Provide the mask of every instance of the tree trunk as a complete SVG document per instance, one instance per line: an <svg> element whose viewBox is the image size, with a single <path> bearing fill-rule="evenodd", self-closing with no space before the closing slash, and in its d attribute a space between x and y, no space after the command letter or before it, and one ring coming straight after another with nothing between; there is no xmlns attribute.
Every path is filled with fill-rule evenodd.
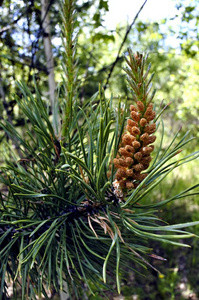
<svg viewBox="0 0 199 300"><path fill-rule="evenodd" d="M56 87L54 71L54 64L52 48L50 32L50 20L48 11L49 9L49 1L47 0L41 0L41 19L43 31L43 34L44 48L46 59L46 65L48 74L48 78L49 94L51 104L51 108L53 116L54 118L55 106L55 91Z"/></svg>

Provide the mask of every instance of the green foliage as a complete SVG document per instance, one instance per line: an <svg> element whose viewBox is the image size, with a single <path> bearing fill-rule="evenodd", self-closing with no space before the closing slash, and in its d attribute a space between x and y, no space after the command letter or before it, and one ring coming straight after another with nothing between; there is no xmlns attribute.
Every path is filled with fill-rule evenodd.
<svg viewBox="0 0 199 300"><path fill-rule="evenodd" d="M152 202L142 205L142 203L175 168L198 157L198 152L182 158L175 158L181 149L193 140L186 134L178 140L178 132L166 148L162 149L162 139L147 176L134 191L130 191L122 203L117 196L112 184L115 173L112 161L117 154L129 107L120 100L116 107L111 97L107 98L102 87L89 100L79 101L77 91L77 64L75 59L76 45L74 38L74 1L66 0L62 3L63 23L63 46L65 50L64 63L65 77L61 86L60 96L65 95L57 112L57 119L52 121L47 107L40 94L37 84L34 80L34 94L23 81L17 84L21 96L15 98L26 119L25 133L20 133L8 120L0 123L2 130L13 140L21 156L17 158L14 151L1 170L0 181L5 190L1 192L0 213L0 295L6 292L6 281L11 279L15 287L21 283L23 300L27 295L32 299L43 294L48 299L46 290L53 288L57 291L62 290L66 281L70 292L78 299L82 291L81 284L85 283L91 293L102 294L115 280L119 294L121 290L120 283L125 269L131 264L136 271L136 266L156 268L147 261L148 254L158 259L149 246L149 240L167 243L172 245L189 247L182 239L193 237L193 234L182 229L198 224L198 221L171 225L158 218L158 209L171 201L198 194L198 184L156 203ZM59 135L55 134L52 123L56 123ZM100 1L100 5L106 9L107 1ZM141 77L143 65L137 70ZM131 61L133 55L129 52Z"/></svg>
<svg viewBox="0 0 199 300"><path fill-rule="evenodd" d="M176 120L175 124L170 122L171 131L176 123L176 131L180 122L186 125L183 134L188 129L194 130L194 135L198 135L198 105L196 100L198 96L197 82L198 66L198 18L197 1L188 0L184 1L175 0L177 9L176 14L172 19L167 18L159 22L149 22L138 19L132 28L124 45L123 51L129 46L141 52L149 52L153 68L156 73L154 80L155 88L159 90L159 101L170 99L174 103L167 110L165 119ZM38 86L48 104L48 91L46 61L44 52L40 0L32 1L4 0L0 8L1 17L0 44L1 87L0 95L3 100L0 104L0 110L2 118L12 120L13 124L20 127L24 125L24 120L16 102L11 95L19 92L14 82L23 79L34 94L33 79L33 73ZM76 1L75 6L78 15L75 23L79 32L78 46L79 70L78 87L80 100L88 99L97 91L98 83L105 84L110 70L126 33L127 26L118 19L119 24L115 30L108 31L103 20L108 8L108 1L88 0L90 1ZM62 71L60 62L65 52L64 47L60 47L60 29L58 25L60 21L59 6L57 1L50 1L47 11L50 16L51 38L55 63L55 80L60 83ZM108 96L112 91L114 96L119 95L130 100L131 96L128 92L125 81L125 76L121 72L122 57L120 57L115 66L107 88ZM190 101L192 109L188 109ZM2 140L6 140L5 134Z"/></svg>

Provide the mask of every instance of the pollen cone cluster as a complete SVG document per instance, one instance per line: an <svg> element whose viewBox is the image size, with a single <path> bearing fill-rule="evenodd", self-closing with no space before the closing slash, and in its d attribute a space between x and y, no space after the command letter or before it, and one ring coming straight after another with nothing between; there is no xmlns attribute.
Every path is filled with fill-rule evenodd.
<svg viewBox="0 0 199 300"><path fill-rule="evenodd" d="M147 83L146 80L148 73L148 68L146 73L144 73L144 64L146 60L143 56L138 53L134 55L129 51L130 61L127 60L128 66L131 67L124 70L129 74L128 80L130 84L135 102L135 105L130 105L130 117L127 121L126 130L123 134L119 150L117 156L114 160L114 164L117 171L115 176L115 180L113 185L115 189L120 193L120 197L131 189L136 188L139 183L147 176L147 172L142 172L147 169L152 159L151 154L154 149L154 145L152 145L157 138L153 135L156 130L156 125L154 121L155 116L155 112L153 109L153 104L151 103L154 93L150 97L149 92L151 78Z"/></svg>

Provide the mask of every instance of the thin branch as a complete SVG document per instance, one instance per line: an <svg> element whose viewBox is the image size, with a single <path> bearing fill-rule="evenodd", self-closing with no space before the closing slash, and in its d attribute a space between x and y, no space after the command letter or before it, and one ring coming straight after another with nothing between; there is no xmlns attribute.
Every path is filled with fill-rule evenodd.
<svg viewBox="0 0 199 300"><path fill-rule="evenodd" d="M144 7L147 1L147 0L144 1L144 2L137 13L132 22L128 27L122 42L120 46L118 51L117 56L110 69L106 82L104 86L104 89L105 91L109 83L109 81L112 75L114 69L116 65L120 58L120 54L122 49L131 30L133 25L134 25L140 13Z"/></svg>
<svg viewBox="0 0 199 300"><path fill-rule="evenodd" d="M28 66L29 68L33 68L38 70L41 71L45 72L47 75L47 70L46 66L43 65L39 63L36 63L32 64L31 60L30 62L30 57L23 55L22 55L18 58L23 60L24 61L17 60L19 59L14 59L10 57L7 56L6 59L12 63L17 64L19 64L23 66Z"/></svg>
<svg viewBox="0 0 199 300"><path fill-rule="evenodd" d="M15 25L25 14L25 12L23 12L19 17L14 20L11 24L4 27L0 30L0 35L6 31L10 29L15 26Z"/></svg>
<svg viewBox="0 0 199 300"><path fill-rule="evenodd" d="M49 11L50 11L50 9L53 4L54 0L50 0L50 1L47 8L45 13L39 24L39 29L36 36L36 40L32 43L32 61L34 61L34 57L36 53L38 46L39 39L43 36L44 36L45 32L45 26L44 28L43 24L45 21Z"/></svg>

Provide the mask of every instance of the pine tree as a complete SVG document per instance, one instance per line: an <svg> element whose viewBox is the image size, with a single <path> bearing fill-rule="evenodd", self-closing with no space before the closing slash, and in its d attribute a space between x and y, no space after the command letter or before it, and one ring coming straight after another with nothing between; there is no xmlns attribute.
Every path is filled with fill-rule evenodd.
<svg viewBox="0 0 199 300"><path fill-rule="evenodd" d="M178 155L187 143L193 140L186 135L178 141L178 132L164 151L161 143L157 146L154 135L161 125L160 117L164 110L156 111L153 104L155 93L152 89L153 74L150 75L150 67L147 63L147 56L128 50L128 57L125 57L127 79L134 101L129 105L120 101L116 106L112 99L107 99L102 88L82 104L78 100L78 71L76 59L76 38L74 34L75 23L74 0L64 0L61 6L63 39L65 54L63 64L64 77L60 95L66 95L60 100L60 104L52 120L35 82L35 91L34 95L23 82L17 84L23 96L22 99L16 96L19 108L27 119L26 134L21 134L7 121L1 122L1 128L16 141L23 157L17 158L14 149L11 150L12 155L1 168L0 183L7 188L5 192L1 192L0 213L0 282L1 286L0 295L2 300L6 292L6 282L13 280L14 291L19 284L22 289L22 299L28 298L33 299L42 294L48 299L47 290L52 289L58 291L63 289L63 283L67 282L69 295L79 298L82 292L82 282L86 285L91 293L98 291L102 292L115 280L118 293L120 293L120 282L124 270L130 262L134 265L148 266L155 269L147 260L148 253L155 256L150 248L150 240L169 243L173 245L189 246L175 240L192 237L192 234L182 229L199 223L195 222L182 224L168 225L158 218L156 210L169 202L198 193L193 186L178 194L156 203L141 204L145 197L149 195L168 174L181 165L197 157L197 153L178 159Z"/></svg>

